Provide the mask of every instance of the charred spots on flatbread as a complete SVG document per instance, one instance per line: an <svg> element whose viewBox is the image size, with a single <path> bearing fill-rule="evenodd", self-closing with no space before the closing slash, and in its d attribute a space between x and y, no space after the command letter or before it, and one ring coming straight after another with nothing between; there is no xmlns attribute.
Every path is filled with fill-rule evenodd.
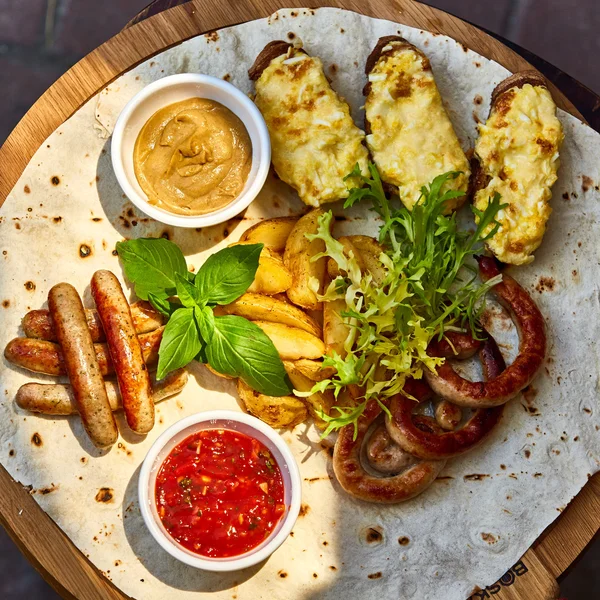
<svg viewBox="0 0 600 600"><path fill-rule="evenodd" d="M113 501L114 493L114 489L107 487L101 487L98 491L95 497L96 502L101 503L110 503Z"/></svg>
<svg viewBox="0 0 600 600"><path fill-rule="evenodd" d="M2 301L2 307L5 308L9 308L10 306L10 300L6 299Z"/></svg>
<svg viewBox="0 0 600 600"><path fill-rule="evenodd" d="M480 94L476 94L473 101L475 105L481 105L483 102L483 98Z"/></svg>
<svg viewBox="0 0 600 600"><path fill-rule="evenodd" d="M35 291L36 287L35 283L32 281L26 281L24 284L25 289L30 292Z"/></svg>
<svg viewBox="0 0 600 600"><path fill-rule="evenodd" d="M282 570L278 571L279 578L287 578L288 574L286 571Z"/></svg>
<svg viewBox="0 0 600 600"><path fill-rule="evenodd" d="M31 439L31 443L36 446L40 448L43 444L43 441L39 433L35 432L32 436Z"/></svg>
<svg viewBox="0 0 600 600"><path fill-rule="evenodd" d="M374 544L381 544L384 540L384 535L382 527L376 525L374 526L369 526L362 530L361 534L367 544L373 545Z"/></svg>
<svg viewBox="0 0 600 600"><path fill-rule="evenodd" d="M481 535L482 540L487 543L487 544L492 545L496 544L498 542L498 538L493 534L492 533L482 532Z"/></svg>
<svg viewBox="0 0 600 600"><path fill-rule="evenodd" d="M26 194L30 194L31 192L31 190L29 186L27 185L25 185L23 189L24 189L24 193Z"/></svg>
<svg viewBox="0 0 600 600"><path fill-rule="evenodd" d="M288 31L287 38L291 41L292 41L296 38L296 34L290 31L289 33Z"/></svg>
<svg viewBox="0 0 600 600"><path fill-rule="evenodd" d="M92 248L87 244L82 243L79 247L79 256L83 259L84 259L92 255Z"/></svg>
<svg viewBox="0 0 600 600"><path fill-rule="evenodd" d="M231 79L231 75L228 73L226 73L222 78L223 80L229 82Z"/></svg>
<svg viewBox="0 0 600 600"><path fill-rule="evenodd" d="M50 486L42 487L44 488L35 489L30 492L33 496L35 494L46 495L50 494L58 490L60 486L53 484L55 483L51 483Z"/></svg>
<svg viewBox="0 0 600 600"><path fill-rule="evenodd" d="M217 42L220 38L218 31L212 31L205 33L204 36L207 40L207 42Z"/></svg>
<svg viewBox="0 0 600 600"><path fill-rule="evenodd" d="M80 462L83 464L86 464L88 460L86 456L80 458Z"/></svg>
<svg viewBox="0 0 600 600"><path fill-rule="evenodd" d="M555 290L556 281L551 277L542 276L539 280L535 287L536 291L542 293L547 291L551 292Z"/></svg>
<svg viewBox="0 0 600 600"><path fill-rule="evenodd" d="M307 515L310 511L310 506L307 504L301 504L301 506L299 512L299 517L303 517Z"/></svg>
<svg viewBox="0 0 600 600"><path fill-rule="evenodd" d="M491 475L487 474L473 473L475 474L469 474L462 477L466 481L482 481L490 477L490 476Z"/></svg>
<svg viewBox="0 0 600 600"><path fill-rule="evenodd" d="M594 182L590 177L586 175L582 175L582 190L584 193L588 191L593 187L594 187Z"/></svg>
<svg viewBox="0 0 600 600"><path fill-rule="evenodd" d="M53 217L52 219L54 223L60 223L62 221L62 217L60 216L55 216L57 217Z"/></svg>
<svg viewBox="0 0 600 600"><path fill-rule="evenodd" d="M9 451L9 455L10 457L14 457L16 453L14 449L12 449Z"/></svg>
<svg viewBox="0 0 600 600"><path fill-rule="evenodd" d="M399 545L404 546L405 546L409 545L411 541L409 537L407 536L402 536L398 538L398 541Z"/></svg>
<svg viewBox="0 0 600 600"><path fill-rule="evenodd" d="M378 579L382 577L382 573L381 571L377 571L379 572L372 573L368 575L368 579L375 580L373 579Z"/></svg>
<svg viewBox="0 0 600 600"><path fill-rule="evenodd" d="M102 218L98 217L93 217L91 220L94 222L101 222L102 220Z"/></svg>
<svg viewBox="0 0 600 600"><path fill-rule="evenodd" d="M59 177L57 175L53 175L50 180L52 185L55 186L56 186L60 185L61 181Z"/></svg>

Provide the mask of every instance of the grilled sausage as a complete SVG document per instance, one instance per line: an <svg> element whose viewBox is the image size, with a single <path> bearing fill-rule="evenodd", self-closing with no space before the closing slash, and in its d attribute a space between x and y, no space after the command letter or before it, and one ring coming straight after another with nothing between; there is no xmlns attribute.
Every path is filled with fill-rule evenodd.
<svg viewBox="0 0 600 600"><path fill-rule="evenodd" d="M354 426L350 424L341 428L334 449L333 464L334 472L339 483L346 492L355 497L370 502L388 504L397 503L408 500L418 495L430 486L445 465L445 460L432 461L428 460L418 461L399 474L388 477L377 477L368 473L361 462L361 450L367 431L376 418L381 414L382 410L376 400L372 399L367 403L365 411L358 421L358 433L354 440Z"/></svg>
<svg viewBox="0 0 600 600"><path fill-rule="evenodd" d="M57 341L56 333L48 310L32 310L25 315L22 321L22 327L26 337L52 341ZM131 305L131 311L135 329L138 334L153 331L159 328L164 322L162 315L155 310L148 302L139 301ZM90 309L85 309L87 324L94 342L101 342L106 340L97 311Z"/></svg>
<svg viewBox="0 0 600 600"><path fill-rule="evenodd" d="M115 443L118 437L118 429L110 405L90 333L81 299L74 287L67 283L60 283L51 288L48 297L49 309L57 336L62 348L65 368L71 382L74 400L86 431L94 444L99 447L108 447Z"/></svg>
<svg viewBox="0 0 600 600"><path fill-rule="evenodd" d="M27 383L20 387L16 396L17 405L21 408L33 412L51 415L70 415L79 413L74 397L72 385L66 384L53 384ZM175 395L181 391L187 382L188 374L185 369L179 369L170 373L162 380L153 382L153 399L155 404ZM112 411L122 410L122 402L117 383L106 380L105 384L109 403Z"/></svg>
<svg viewBox="0 0 600 600"><path fill-rule="evenodd" d="M135 432L141 434L149 433L154 424L154 408L150 378L139 341L136 334L129 306L119 282L115 275L109 271L101 270L94 273L91 282L91 292L106 336L108 348L116 373L126 418L129 426Z"/></svg>
<svg viewBox="0 0 600 600"><path fill-rule="evenodd" d="M463 426L451 431L432 432L429 427L423 427L419 421L420 417L413 414L416 403L405 396L400 394L391 399L390 408L392 418L387 418L386 424L389 435L403 450L422 459L434 460L447 459L472 450L488 436L499 421L503 412L503 405L492 408L483 408L476 410ZM494 339L489 336L480 352L485 377L494 378L505 369L505 363Z"/></svg>
<svg viewBox="0 0 600 600"><path fill-rule="evenodd" d="M471 382L458 375L448 361L438 367L436 373L425 369L425 378L435 393L457 405L474 408L491 407L504 404L514 397L533 380L544 360L546 349L545 323L542 315L529 294L510 276L503 274L503 280L492 288L492 292L503 306L509 311L518 331L520 340L518 355L510 366L499 375L485 382ZM486 281L500 273L495 259L481 256L478 260L481 277Z"/></svg>
<svg viewBox="0 0 600 600"><path fill-rule="evenodd" d="M6 359L14 365L35 372L50 375L61 376L66 374L62 350L59 344L49 341L20 337L12 340L7 344L4 353ZM146 364L155 365L158 360L158 351L162 337L164 326L150 333L142 334L138 337ZM99 365L101 374L105 376L114 373L114 367L106 343L95 343L94 348Z"/></svg>

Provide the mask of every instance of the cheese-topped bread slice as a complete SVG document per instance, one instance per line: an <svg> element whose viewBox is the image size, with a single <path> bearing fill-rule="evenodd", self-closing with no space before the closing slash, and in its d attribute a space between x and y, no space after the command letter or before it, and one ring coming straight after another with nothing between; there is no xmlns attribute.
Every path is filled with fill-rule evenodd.
<svg viewBox="0 0 600 600"><path fill-rule="evenodd" d="M421 188L431 183L436 176L452 171L462 172L457 178L448 180L442 191L453 190L467 191L470 170L468 162L445 109L435 81L429 60L420 50L399 36L387 36L380 39L365 64L368 82L365 88L366 102L367 144L383 181L397 189L402 202L410 211L421 195ZM464 196L447 201L447 211L458 207L466 200Z"/></svg>
<svg viewBox="0 0 600 600"><path fill-rule="evenodd" d="M283 41L276 41L271 43L262 51L249 71L250 78L255 80L256 93L255 102L266 121L272 143L272 162L278 177L296 189L303 202L314 207L348 197L350 189L359 185L357 178L344 179L358 163L363 174L367 175L367 163L368 153L364 143L364 132L353 123L348 104L336 94L325 76L321 60Z"/></svg>
<svg viewBox="0 0 600 600"><path fill-rule="evenodd" d="M527 72L512 76L500 84L493 92L491 109L487 122L479 127L480 136L475 146L474 167L474 205L481 211L485 210L490 199L495 193L500 194L502 204L508 205L498 213L496 220L501 224L498 231L487 243L490 250L504 263L519 265L530 263L534 259L533 252L540 246L551 211L550 203L551 189L556 180L559 163L559 150L564 137L562 126L556 115L556 106L543 78L535 72Z"/></svg>

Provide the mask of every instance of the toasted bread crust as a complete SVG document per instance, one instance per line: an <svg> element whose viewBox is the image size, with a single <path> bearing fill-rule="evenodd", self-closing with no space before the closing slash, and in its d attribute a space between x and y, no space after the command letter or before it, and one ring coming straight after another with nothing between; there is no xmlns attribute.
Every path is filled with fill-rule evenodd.
<svg viewBox="0 0 600 600"><path fill-rule="evenodd" d="M264 70L268 67L272 60L287 53L289 49L293 47L293 45L282 40L276 40L267 44L263 50L259 54L256 58L255 61L248 71L249 78L255 82L262 74Z"/></svg>
<svg viewBox="0 0 600 600"><path fill-rule="evenodd" d="M491 103L491 111L499 99L503 94L513 88L522 88L524 85L529 84L533 86L538 86L547 87L546 79L539 73L536 71L530 70L513 74L498 84L492 92Z"/></svg>

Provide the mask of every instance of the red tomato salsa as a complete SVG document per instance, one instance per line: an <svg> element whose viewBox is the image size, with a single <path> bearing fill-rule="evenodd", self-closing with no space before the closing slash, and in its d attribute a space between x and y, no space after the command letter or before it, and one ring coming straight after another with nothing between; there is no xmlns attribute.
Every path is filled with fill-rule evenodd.
<svg viewBox="0 0 600 600"><path fill-rule="evenodd" d="M250 436L229 429L207 429L191 435L173 449L161 466L156 479L156 499L158 513L165 528L176 541L193 552L207 557L220 558L240 555L258 546L273 531L285 512L283 479L279 466L266 446Z"/></svg>

